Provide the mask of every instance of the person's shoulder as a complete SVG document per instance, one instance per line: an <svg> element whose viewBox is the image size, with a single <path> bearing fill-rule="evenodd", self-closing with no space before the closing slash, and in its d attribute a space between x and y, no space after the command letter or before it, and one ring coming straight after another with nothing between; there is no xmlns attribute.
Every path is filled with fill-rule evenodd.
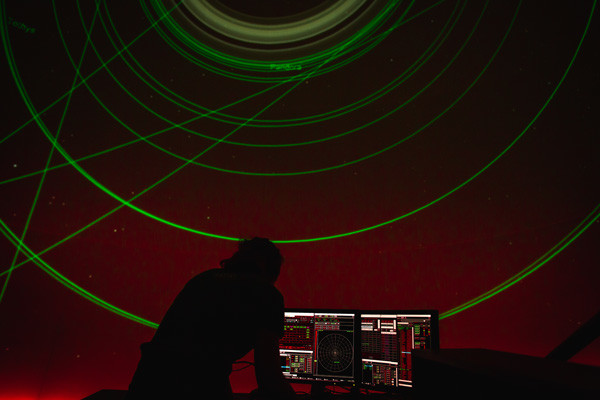
<svg viewBox="0 0 600 400"><path fill-rule="evenodd" d="M218 278L217 277L219 273L219 269L213 268L215 269L209 269L199 273L191 278L187 283L186 286L194 286L199 285L213 281Z"/></svg>

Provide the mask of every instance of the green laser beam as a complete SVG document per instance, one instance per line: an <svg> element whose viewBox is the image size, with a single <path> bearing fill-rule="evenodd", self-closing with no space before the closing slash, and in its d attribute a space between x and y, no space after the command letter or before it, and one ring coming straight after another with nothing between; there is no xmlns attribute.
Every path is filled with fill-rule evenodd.
<svg viewBox="0 0 600 400"><path fill-rule="evenodd" d="M379 99L398 87L421 68L433 55L450 34L464 9L464 5L450 28L440 40L450 21L448 20L438 35L422 55L397 78L365 98L349 105L333 111L337 114L333 116L326 116L326 114L318 114L310 118L317 118L304 123L312 123L321 122L335 117L339 117L363 107ZM423 93L424 89L400 106L380 119L375 120L370 123L342 133L309 141L280 144L267 144L247 143L230 140L222 141L228 144L252 147L283 147L300 146L317 143L340 138L348 134L354 133L393 114ZM153 110L129 91L107 67L106 71L125 94L153 115L172 125L172 121ZM138 133L126 124L111 111L107 105L96 96L93 90L88 86L90 93L104 110L120 124L135 135L141 137ZM302 125L294 121L299 121L304 118L294 118L296 119L276 120L277 125L268 125L249 123L245 126L260 127L288 127ZM194 164L224 172L252 175L262 175L275 176L282 173L263 173L222 169L201 163ZM134 71L133 66L123 57L123 62L148 86L161 96L163 94L153 86L138 73ZM185 158L166 149L152 142L148 142L148 144L174 157L185 160ZM190 129L181 127L185 132L211 140L219 139ZM234 121L232 122L219 118L210 118L225 123L238 124ZM176 107L183 107L189 111L196 112L180 103L175 102ZM102 63L101 56L92 43L92 48ZM142 70L143 68L130 53L126 52ZM221 112L211 112L208 116L216 114L221 116ZM155 82L160 83L144 70L145 74L151 77ZM458 4L453 11L451 17L455 14L458 8ZM458 54L450 60L450 64L457 58ZM66 45L63 40L63 46L68 53ZM311 173L314 171L302 171L302 173ZM441 75L440 73L434 80L438 79ZM118 48L114 43L111 38L114 47ZM431 86L433 81L426 86ZM203 106L201 110L207 110ZM172 102L170 98L165 98Z"/></svg>
<svg viewBox="0 0 600 400"><path fill-rule="evenodd" d="M79 61L76 72L71 85L71 90L69 96L67 96L66 103L61 115L54 139L47 158L44 171L41 177L35 193L34 198L27 217L19 243L16 247L16 250L1 291L0 292L0 304L3 298L13 271L18 256L21 250L21 246L25 239L35 209L44 183L48 168L52 159L57 141L63 125L70 103L73 91L73 88L76 83L79 76L78 72L83 63L88 45L91 41L90 35L87 35ZM91 29L93 29L99 8L99 4L98 2L91 24Z"/></svg>
<svg viewBox="0 0 600 400"><path fill-rule="evenodd" d="M137 68L142 71L144 75L154 82L155 86L143 77L126 58L122 57L122 61L149 87L156 93L181 108L193 112L197 111L191 108L195 107L205 111L206 108L181 96L164 85L150 73L143 66L128 50L123 54L129 56ZM278 120L263 120L259 119L246 126L259 127L280 127L297 126L304 120L311 120L302 123L314 123L333 117L327 117L327 113L306 117L295 118L283 120L288 123L272 124L280 121ZM334 117L339 117L345 113L362 106L360 103L370 102L376 99L364 99L346 106L329 113L336 113ZM236 121L242 121L246 118L220 113L215 113L216 117L211 118L224 123L236 124ZM407 9L404 14L399 17L399 21L393 27L378 35L367 39L366 43L373 41L383 35L387 36L395 29L402 25L404 16L408 11ZM122 45L123 41L118 34L117 30L107 10L108 20L118 40ZM105 30L110 41L115 48L120 48L108 34L108 30L105 26ZM184 103L175 101L167 96L170 95L180 100ZM193 132L189 132L205 137L207 136ZM226 143L239 144L236 142L231 142L227 141ZM303 77L304 72L296 76ZM183 103L190 104L189 108ZM458 9L458 2L457 4L454 10ZM157 86L163 89L158 91ZM104 25L104 20L102 17L101 21ZM375 93L369 96L374 97ZM348 108L351 109L343 111ZM138 102L140 101L134 98Z"/></svg>
<svg viewBox="0 0 600 400"><path fill-rule="evenodd" d="M91 222L57 242L38 253L37 254L38 256L44 254L49 251L55 248L74 237L80 233L88 229L107 217L122 208L125 204L120 204L120 205ZM133 201L139 197L159 183L155 183L155 185L147 188L143 191L130 198L129 202ZM24 265L28 262L34 259L30 258L24 261L23 261L16 266L18 267ZM7 272L4 272L0 273L0 277L1 276ZM293 88L288 90L291 91Z"/></svg>
<svg viewBox="0 0 600 400"><path fill-rule="evenodd" d="M191 36L170 17L162 19L167 30L194 52L218 65L224 65L224 69L213 66L194 57L180 47L168 37L159 24L155 29L172 48L194 64L212 72L233 79L262 82L278 78L244 75L237 71L272 73L269 66L272 61L265 61L238 57L217 50ZM343 56L354 49L362 43L363 38L386 22L390 15L398 8L400 1L394 0L386 3L383 9L371 19L369 23L349 38L326 49L309 55L292 59L278 59L277 63L294 64L299 64L305 67L311 67L318 64L324 59L329 59L333 53L338 57ZM153 8L157 15L161 16L166 10L161 2L152 2ZM153 20L154 16L147 7L145 3L141 3L149 20ZM339 67L336 63L323 69L320 73L324 74ZM297 74L297 79L303 79L302 74ZM412 0L407 10L416 2Z"/></svg>
<svg viewBox="0 0 600 400"><path fill-rule="evenodd" d="M55 147L65 159L67 159L76 170L103 191L115 199L136 211L149 214L140 208L136 206L127 200L117 195L109 190L86 171L73 160L60 144L55 143ZM10 60L9 65L14 78L21 91L21 94L32 114L38 116L38 114L23 85L18 70L13 66L14 62L9 42L3 37L7 58ZM38 117L36 119L38 126L49 139L53 137L50 131L42 119ZM265 109L261 110L258 114L269 108L269 107L296 87L303 81L298 81L297 83L281 95L274 101L269 104ZM187 162L163 178L149 188L152 188L158 185L188 164ZM168 221L157 216L155 216L165 223L168 223ZM236 239L223 236L221 237L231 240L238 240ZM236 127L232 132L238 131ZM199 155L205 154L206 150ZM318 68L313 69L316 72ZM209 146L209 149L215 146ZM328 61L326 59L324 63Z"/></svg>
<svg viewBox="0 0 600 400"><path fill-rule="evenodd" d="M424 205L400 216L371 226L351 231L338 234L313 238L289 239L275 240L276 243L289 243L308 242L338 238L360 233L375 229L393 223L416 213L440 201L466 185L479 176L516 144L516 143L537 119L545 109L563 82L577 55L588 30L591 20L591 13L583 34L572 58L563 75L551 94L535 116L530 122L512 142L501 152L493 159L475 174L465 181L453 189ZM211 237L229 240L239 240L239 238L205 232L168 221L160 217L142 210L123 199L120 199L130 208L158 221L179 229ZM86 176L86 174L78 164L72 164L77 170L100 188L104 190L106 188L90 176ZM514 22L521 3L520 2L511 22L511 27ZM65 152L61 150L61 154L67 158L69 162L73 162ZM112 198L119 199L120 197L111 192L107 192ZM505 41L508 34L508 30L502 40L501 44ZM495 51L498 52L501 46Z"/></svg>
<svg viewBox="0 0 600 400"><path fill-rule="evenodd" d="M77 162L105 154L108 152L122 148L140 141L171 130L177 128L181 128L185 125L211 114L233 106L267 92L288 82L280 82L275 85L250 95L237 101L216 109L210 110L205 114L200 115L183 122L174 124L170 127L157 131L151 134L101 151L96 153L81 157L75 160ZM44 171L40 170L0 181L0 185L36 175ZM55 165L49 169L55 169L72 164L68 162ZM12 133L8 136L11 136L34 120L34 117ZM64 45L64 37L57 20L57 25L59 28L59 34ZM117 118L118 122L137 135L138 134ZM65 44L65 49L72 63L75 64L75 62L72 58L68 49ZM87 86L87 79L82 78L82 83ZM101 60L103 64L108 64L111 60L107 61ZM54 11L56 16L55 2L53 2ZM91 42L92 48L94 48L93 42ZM104 107L103 103L100 104ZM216 139L211 137L211 139Z"/></svg>
<svg viewBox="0 0 600 400"><path fill-rule="evenodd" d="M578 226L580 230L573 234L577 229L577 228L568 235L552 249L539 259L535 261L541 260L543 256L547 256L545 260L544 264L563 250L585 231L595 221L600 217L600 214L594 214L600 205L597 205L593 212L588 215ZM0 227L8 238L16 245L18 242L18 237L0 220ZM574 56L561 80L546 103L543 108L546 106L558 89L558 87L564 79L574 60L575 56ZM575 55L578 53L580 47L590 22L591 22L591 17L597 1L594 1L586 29L577 49ZM36 254L31 252L25 244L24 249L28 254L32 254L35 256ZM519 280L523 279L534 271L526 272ZM451 310L448 312L443 314L443 319L453 314L448 314ZM543 110L542 108L536 115L534 119L537 119ZM520 134L522 134L527 130L533 122ZM543 264L535 266L539 269ZM35 261L39 261L39 258L34 257ZM458 311L463 311L465 308ZM478 304L476 303L470 306Z"/></svg>
<svg viewBox="0 0 600 400"><path fill-rule="evenodd" d="M33 254L35 263L60 282L64 284L68 284L70 289L91 301L118 314L145 324L149 321L134 316L117 307L111 305L77 285L52 268L47 264L41 260L37 254ZM265 107L255 114L257 116L268 109L301 84L304 81L296 81L298 82L273 100ZM179 171L190 163L185 163L151 186L147 188L136 196L137 197L148 191ZM15 238L18 247L27 249L27 253L31 254L31 250L27 247L22 239L18 239L8 227L0 220L7 231L9 235L12 239L13 243ZM50 133L47 127L42 120L38 120L38 124L45 133ZM216 146L219 142L216 142L207 147L204 151L199 154L196 158L204 154L212 148ZM243 127L243 125L239 125L224 137L230 136ZM8 277L14 268L14 264L8 271ZM75 74L76 81L78 74ZM58 137L58 131L56 136Z"/></svg>
<svg viewBox="0 0 600 400"><path fill-rule="evenodd" d="M85 177L111 197L123 202L128 207L158 221L183 230L208 236L228 240L239 240L239 238L211 233L198 230L169 221L154 214L148 212L128 202L109 190L85 171L80 165L74 163L72 166ZM305 242L329 239L351 235L377 228L381 226L389 224L413 214L446 197L466 184L475 177L472 177L471 179L449 192L435 200L409 213L391 220L372 226L349 232L317 238L312 238L288 240L277 240L278 243ZM73 160L67 152L58 144L58 151L72 164ZM508 29L502 41L494 54L497 54L507 36L510 29ZM518 7L510 24L512 26L518 12ZM47 130L42 130L47 134ZM18 74L13 68L12 70ZM497 157L498 159L503 153Z"/></svg>
<svg viewBox="0 0 600 400"><path fill-rule="evenodd" d="M487 299L504 291L538 270L550 261L571 244L587 230L596 221L600 220L600 204L598 204L577 226L547 252L517 274L519 280L510 279L479 296L452 309L440 314L440 320L444 319L466 310L478 304ZM103 308L125 318L153 328L157 328L158 324L128 312L105 301L65 277L49 265L34 252L23 242L22 247L24 252L29 255L31 260L54 279L82 297ZM10 229L1 218L0 221L0 231L17 247L19 239Z"/></svg>
<svg viewBox="0 0 600 400"><path fill-rule="evenodd" d="M484 293L441 314L440 315L440 320L449 317L474 306L508 289L536 271L551 260L563 250L572 243L595 222L600 218L600 204L598 204L590 214L589 214L571 231L549 250L524 269L512 277Z"/></svg>
<svg viewBox="0 0 600 400"><path fill-rule="evenodd" d="M65 159L69 161L74 168L96 186L115 199L124 204L128 207L149 216L150 214L109 190L86 171L79 165L75 163L69 154L56 142L55 147ZM14 60L11 53L10 43L3 39L8 58L11 72L21 91L21 94L25 101L32 115L39 115L22 84L18 70L14 67ZM50 139L53 137L43 120L38 117L35 121L44 134ZM154 184L153 187L163 182L186 165L186 163ZM303 81L297 81L299 82L282 95L278 97L278 99L282 97ZM154 216L164 223L170 222L160 217ZM224 236L219 237L230 240L236 240L238 239ZM273 104L274 103L270 103L265 110ZM319 68L316 68L312 71L316 72ZM335 53L330 57L335 57ZM343 50L342 46L339 50ZM329 60L325 60L324 64Z"/></svg>
<svg viewBox="0 0 600 400"><path fill-rule="evenodd" d="M70 280L53 268L43 260L24 243L21 243L21 250L25 253L32 259L37 266L52 278L70 290L87 300L115 314L133 321L153 328L157 328L158 324L128 312L107 302L101 298L97 296ZM16 247L19 243L19 239L10 229L0 217L0 230Z"/></svg>
<svg viewBox="0 0 600 400"><path fill-rule="evenodd" d="M102 65L93 71L83 79L73 88L69 92L65 92L40 111L30 119L23 124L18 130L32 122L37 121L41 115L51 109L57 104L65 98L70 95L70 92L78 88L100 71L107 65L121 55L118 51ZM8 32L6 24L6 18L5 3L0 1L0 28L5 54L10 54L7 50L8 36ZM138 35L122 49L119 51L122 52L131 46L151 30L160 22L160 18L152 24ZM166 12L163 18L166 18L169 13L179 6L183 0L180 0L177 4ZM18 84L19 91L22 95L21 89L23 86ZM10 51L11 56L9 60L13 60L12 51ZM11 74L13 68L11 66ZM14 132L10 135L11 137Z"/></svg>

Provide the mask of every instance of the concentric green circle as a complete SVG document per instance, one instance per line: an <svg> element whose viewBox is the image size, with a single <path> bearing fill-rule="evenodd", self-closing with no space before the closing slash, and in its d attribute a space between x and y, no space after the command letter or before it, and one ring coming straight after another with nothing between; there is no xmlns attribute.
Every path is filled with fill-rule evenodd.
<svg viewBox="0 0 600 400"><path fill-rule="evenodd" d="M206 45L207 36L200 40L188 30L184 28L174 16L178 16L180 8L159 0L150 0L148 5L145 1L141 3L149 20L153 23L161 21L155 25L155 29L171 47L187 57L189 61L204 68L209 71L229 78L255 82L274 82L287 81L289 76L280 76L281 69L273 67L273 64L280 66L284 65L289 66L291 71L313 69L327 61L327 65L314 76L327 73L342 66L347 62L344 57L355 50L357 46L362 46L362 41L375 31L383 26L402 2L397 0L391 1L375 1L373 5L380 5L376 14L354 34L318 52L310 51L307 55L296 57L277 58L278 51L262 51L263 54L269 55L269 59L248 58L229 53L217 48ZM303 74L297 74L295 79L303 79Z"/></svg>
<svg viewBox="0 0 600 400"><path fill-rule="evenodd" d="M299 18L271 23L267 20L254 18L240 18L240 15L233 14L226 11L207 0L184 0L182 4L193 16L197 20L219 34L244 43L264 45L277 45L295 43L311 39L324 33L341 23L365 5L366 0L355 0L335 1L324 8L320 7L318 12L309 14ZM160 3L159 0L152 3Z"/></svg>

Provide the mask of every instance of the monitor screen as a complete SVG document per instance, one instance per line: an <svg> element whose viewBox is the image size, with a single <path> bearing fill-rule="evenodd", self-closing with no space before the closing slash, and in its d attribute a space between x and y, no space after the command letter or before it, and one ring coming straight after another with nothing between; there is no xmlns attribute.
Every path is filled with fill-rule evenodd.
<svg viewBox="0 0 600 400"><path fill-rule="evenodd" d="M412 387L412 372L411 349L435 349L439 347L439 339L437 333L437 312L363 312L360 317L361 376L360 385L385 390L406 387Z"/></svg>
<svg viewBox="0 0 600 400"><path fill-rule="evenodd" d="M284 335L279 344L279 350L283 374L286 378L307 383L320 382L327 384L352 384L356 382L355 377L356 373L357 317L357 313L346 311L300 311L286 310L284 317Z"/></svg>

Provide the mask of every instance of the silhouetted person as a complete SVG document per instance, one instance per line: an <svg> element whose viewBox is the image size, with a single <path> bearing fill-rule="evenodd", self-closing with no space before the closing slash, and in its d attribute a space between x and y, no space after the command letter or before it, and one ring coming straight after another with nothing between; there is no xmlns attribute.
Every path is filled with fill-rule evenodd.
<svg viewBox="0 0 600 400"><path fill-rule="evenodd" d="M254 348L255 372L259 390L271 398L282 399L293 399L295 395L290 385L283 378L279 356L278 341L283 335L284 312L283 295L273 286L279 275L283 259L277 247L267 239L255 238L239 242L239 250L230 258L220 262L221 269L211 269L192 278L178 295L164 317L151 341L141 345L142 355L129 387L128 399L231 399L232 393L229 378L233 363Z"/></svg>

